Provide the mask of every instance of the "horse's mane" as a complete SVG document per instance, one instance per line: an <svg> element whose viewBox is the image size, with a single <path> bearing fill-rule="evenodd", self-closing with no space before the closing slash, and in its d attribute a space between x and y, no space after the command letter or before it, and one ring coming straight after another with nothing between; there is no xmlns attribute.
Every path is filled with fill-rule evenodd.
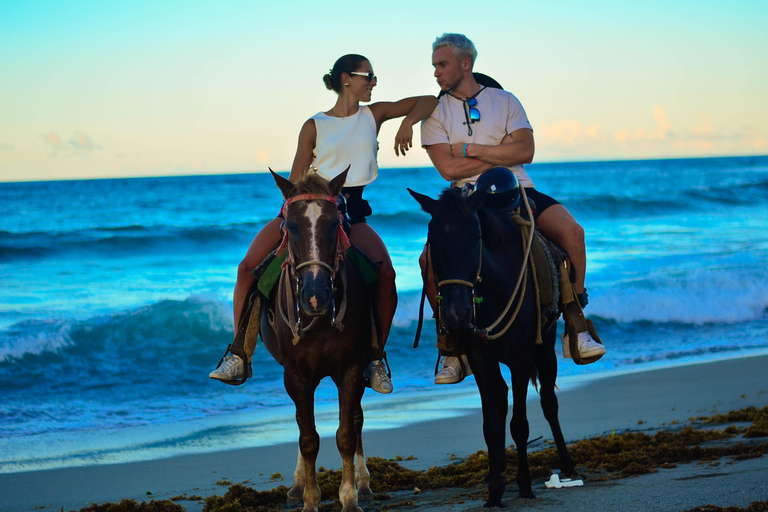
<svg viewBox="0 0 768 512"><path fill-rule="evenodd" d="M464 215L468 214L468 210L465 203L465 199L461 195L461 190L457 187L448 187L439 195L433 216L440 219L447 224L453 213L457 211Z"/></svg>
<svg viewBox="0 0 768 512"><path fill-rule="evenodd" d="M505 214L497 214L487 209L481 208L477 212L485 245L493 252L508 247L519 237L519 227Z"/></svg>
<svg viewBox="0 0 768 512"><path fill-rule="evenodd" d="M481 207L477 212L485 245L492 251L506 247L513 242L519 231L516 225L508 216L503 214L499 215ZM433 216L447 223L458 211L463 215L467 215L469 211L466 205L466 199L462 197L459 187L449 187L440 194Z"/></svg>
<svg viewBox="0 0 768 512"><path fill-rule="evenodd" d="M329 186L329 182L317 173L313 172L308 172L295 183L291 196L291 197L302 194L317 194L330 195L331 193Z"/></svg>

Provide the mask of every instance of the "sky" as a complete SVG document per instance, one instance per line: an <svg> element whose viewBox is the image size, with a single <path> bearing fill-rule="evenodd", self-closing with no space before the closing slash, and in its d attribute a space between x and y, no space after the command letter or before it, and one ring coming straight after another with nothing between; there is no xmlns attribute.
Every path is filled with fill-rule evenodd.
<svg viewBox="0 0 768 512"><path fill-rule="evenodd" d="M520 99L534 128L537 162L638 159L768 154L768 4L765 0L616 2L610 1L390 1L385 2L233 1L0 1L0 181L14 181L256 172L290 169L300 127L307 118L334 105L335 93L326 90L321 80L339 56L350 52L368 56L379 79L372 101L383 101L438 92L431 64L431 44L442 32L462 32L475 42L478 52L475 70L489 74ZM396 157L392 148L399 121L389 121L379 133L379 167L419 167L431 165L415 131L415 148L405 157Z"/></svg>

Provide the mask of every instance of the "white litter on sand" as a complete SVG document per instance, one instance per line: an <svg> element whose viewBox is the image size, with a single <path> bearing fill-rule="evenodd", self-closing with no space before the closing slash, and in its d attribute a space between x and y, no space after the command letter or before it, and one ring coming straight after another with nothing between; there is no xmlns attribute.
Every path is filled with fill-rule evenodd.
<svg viewBox="0 0 768 512"><path fill-rule="evenodd" d="M583 486L583 480L579 479L577 480L573 480L569 478L560 479L559 474L555 473L551 475L551 476L549 481L545 482L545 486L548 488L557 488L570 487Z"/></svg>

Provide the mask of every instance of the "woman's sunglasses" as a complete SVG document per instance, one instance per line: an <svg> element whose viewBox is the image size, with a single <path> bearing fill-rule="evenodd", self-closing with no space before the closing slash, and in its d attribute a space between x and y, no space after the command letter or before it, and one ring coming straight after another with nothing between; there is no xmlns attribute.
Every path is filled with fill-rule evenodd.
<svg viewBox="0 0 768 512"><path fill-rule="evenodd" d="M362 76L366 78L368 82L375 81L377 81L377 77L371 72L366 73L364 72L351 72L348 74Z"/></svg>

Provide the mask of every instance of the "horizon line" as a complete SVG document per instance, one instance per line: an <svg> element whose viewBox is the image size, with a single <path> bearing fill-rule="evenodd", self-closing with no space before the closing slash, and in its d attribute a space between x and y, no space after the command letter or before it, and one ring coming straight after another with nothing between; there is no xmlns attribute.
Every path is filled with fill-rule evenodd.
<svg viewBox="0 0 768 512"><path fill-rule="evenodd" d="M12 180L0 179L0 184L11 183L27 183L50 182L134 179L171 178L193 177L236 176L268 173L270 169L264 170L248 170L232 172L214 172L179 174L162 174L122 176L84 177L57 178L53 179L26 179ZM757 154L755 155L731 155L709 156L665 157L641 158L616 158L601 160L592 159L580 160L560 160L535 162L525 166L549 165L587 164L592 163L631 162L644 162L678 160L695 160L734 159L767 158L768 154ZM416 167L404 165L392 167L379 167L379 169L434 169L434 166L420 166ZM274 171L279 174L291 172L289 170Z"/></svg>

